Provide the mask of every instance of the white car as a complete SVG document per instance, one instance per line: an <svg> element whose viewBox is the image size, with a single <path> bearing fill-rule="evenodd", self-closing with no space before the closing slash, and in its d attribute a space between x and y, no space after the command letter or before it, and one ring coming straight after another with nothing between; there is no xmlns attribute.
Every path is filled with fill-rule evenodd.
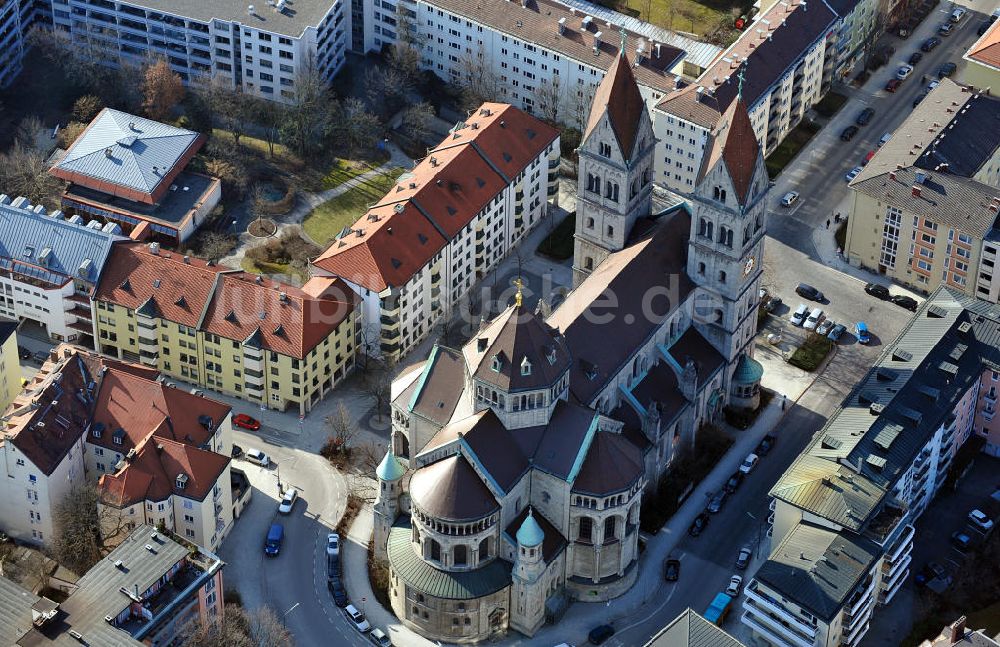
<svg viewBox="0 0 1000 647"><path fill-rule="evenodd" d="M391 640L381 629L376 628L371 630L369 637L370 642L378 647L393 647L393 644Z"/></svg>
<svg viewBox="0 0 1000 647"><path fill-rule="evenodd" d="M849 183L859 175L863 171L863 167L859 166L855 166L855 167L845 174L845 180Z"/></svg>
<svg viewBox="0 0 1000 647"><path fill-rule="evenodd" d="M725 591L726 594L734 598L738 597L742 588L742 584L743 578L738 575L733 575L730 580L729 584Z"/></svg>
<svg viewBox="0 0 1000 647"><path fill-rule="evenodd" d="M244 456L246 460L266 468L270 465L270 459L265 453L258 449L254 448L248 448L246 451Z"/></svg>
<svg viewBox="0 0 1000 647"><path fill-rule="evenodd" d="M819 308L814 308L806 319L803 325L804 328L810 330L815 330L823 317L823 311Z"/></svg>
<svg viewBox="0 0 1000 647"><path fill-rule="evenodd" d="M994 521L990 519L987 515L978 509L976 509L968 514L968 521L978 529L984 532L989 532L994 526Z"/></svg>
<svg viewBox="0 0 1000 647"><path fill-rule="evenodd" d="M327 539L326 552L328 556L335 557L339 555L339 547L340 541L339 534L335 533L329 533Z"/></svg>
<svg viewBox="0 0 1000 647"><path fill-rule="evenodd" d="M896 75L896 78L900 80L904 80L908 78L912 73L914 68L910 65L903 65L898 68Z"/></svg>
<svg viewBox="0 0 1000 647"><path fill-rule="evenodd" d="M355 628L355 629L361 633L367 633L371 628L370 624L362 613L352 604L348 604L344 609L344 612L348 619Z"/></svg>
<svg viewBox="0 0 1000 647"><path fill-rule="evenodd" d="M804 304L800 304L792 313L790 316L790 321L793 325L798 326L803 325L805 319L809 312L808 307Z"/></svg>
<svg viewBox="0 0 1000 647"><path fill-rule="evenodd" d="M933 80L928 84L927 89L929 91L933 90L935 88L940 84L940 80Z"/></svg>
<svg viewBox="0 0 1000 647"><path fill-rule="evenodd" d="M797 201L799 197L799 193L795 191L790 191L784 195L781 199L781 205L784 207L790 207Z"/></svg>
<svg viewBox="0 0 1000 647"><path fill-rule="evenodd" d="M287 490L286 491L279 505L278 510L280 514L288 514L291 512L298 497L298 492L296 488L292 487Z"/></svg>
<svg viewBox="0 0 1000 647"><path fill-rule="evenodd" d="M749 474L755 467L759 461L759 457L755 454L751 453L744 460L739 467L739 471L745 475Z"/></svg>

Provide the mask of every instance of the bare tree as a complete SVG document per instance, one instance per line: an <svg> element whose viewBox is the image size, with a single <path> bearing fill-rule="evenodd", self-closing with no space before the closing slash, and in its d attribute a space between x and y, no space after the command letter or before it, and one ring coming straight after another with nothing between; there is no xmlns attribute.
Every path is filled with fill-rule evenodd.
<svg viewBox="0 0 1000 647"><path fill-rule="evenodd" d="M49 173L49 165L41 152L16 142L10 150L0 156L0 187L10 195L27 197L33 204L43 204L50 207L56 207L59 202L59 196L63 183Z"/></svg>
<svg viewBox="0 0 1000 647"><path fill-rule="evenodd" d="M26 148L34 150L38 149L39 139L44 127L39 117L32 115L21 120L17 125L14 132L14 141Z"/></svg>
<svg viewBox="0 0 1000 647"><path fill-rule="evenodd" d="M568 97L569 119L571 125L581 132L585 130L591 109L596 89L587 85L578 88L577 93L570 93Z"/></svg>
<svg viewBox="0 0 1000 647"><path fill-rule="evenodd" d="M198 615L178 630L185 647L294 647L294 641L291 634L271 607L266 606L251 610L234 604L225 604L224 613L219 616L203 618Z"/></svg>
<svg viewBox="0 0 1000 647"><path fill-rule="evenodd" d="M334 127L335 138L347 146L348 156L352 157L360 150L370 149L374 147L381 131L382 126L377 116L368 110L364 102L357 98L352 97L343 101L335 118Z"/></svg>
<svg viewBox="0 0 1000 647"><path fill-rule="evenodd" d="M435 116L434 110L430 103L426 102L421 102L409 106L403 113L401 127L403 133L411 139L417 142L425 142L431 131L431 123Z"/></svg>
<svg viewBox="0 0 1000 647"><path fill-rule="evenodd" d="M268 147L269 156L273 158L275 145L279 140L282 126L287 118L286 110L283 105L276 102L263 99L255 99L253 108L254 120L261 129Z"/></svg>
<svg viewBox="0 0 1000 647"><path fill-rule="evenodd" d="M354 497L360 500L361 504L370 504L375 501L377 494L375 483L370 476L364 476L359 473L354 473L348 478L349 497ZM374 468L367 473L369 474L373 472Z"/></svg>
<svg viewBox="0 0 1000 647"><path fill-rule="evenodd" d="M382 368L369 372L365 384L365 391L373 402L374 416L375 422L383 421L382 416L387 415L390 399L393 370L393 362L386 359Z"/></svg>
<svg viewBox="0 0 1000 647"><path fill-rule="evenodd" d="M421 74L421 54L418 49L405 42L393 46L386 55L386 60L389 66L398 72L405 84L404 93L410 91L419 81Z"/></svg>
<svg viewBox="0 0 1000 647"><path fill-rule="evenodd" d="M462 104L465 109L471 110L488 101L499 101L503 95L503 85L499 76L494 69L492 60L486 52L484 47L480 45L479 50L471 56L466 56L462 61L462 76L464 83L462 91Z"/></svg>
<svg viewBox="0 0 1000 647"><path fill-rule="evenodd" d="M332 132L334 116L338 111L338 105L321 73L310 58L303 67L296 81L294 102L284 110L284 119L279 129L283 141L297 154L306 158L315 156L321 152L326 139Z"/></svg>
<svg viewBox="0 0 1000 647"><path fill-rule="evenodd" d="M266 210L267 199L262 185L255 183L251 188L250 193L248 210L250 215L254 220L257 226L259 232L263 222L263 218L267 215Z"/></svg>
<svg viewBox="0 0 1000 647"><path fill-rule="evenodd" d="M194 90L200 95L212 118L233 135L236 146L240 146L240 139L245 133L252 116L251 108L253 102L252 98L244 94L241 86L233 87L222 77L212 77L211 79L200 81Z"/></svg>
<svg viewBox="0 0 1000 647"><path fill-rule="evenodd" d="M543 79L536 88L535 97L539 107L541 117L546 120L553 123L558 124L563 102L563 95L558 77L552 77L551 81Z"/></svg>
<svg viewBox="0 0 1000 647"><path fill-rule="evenodd" d="M408 95L413 90L413 79L408 74L406 68L391 66L370 67L366 70L364 83L365 93L369 108L384 116L391 115L404 105Z"/></svg>
<svg viewBox="0 0 1000 647"><path fill-rule="evenodd" d="M56 534L52 543L52 548L58 560L76 573L83 573L90 569L102 556L102 547L101 526L98 511L98 493L95 485L87 485L71 489L63 499L53 509L53 518Z"/></svg>
<svg viewBox="0 0 1000 647"><path fill-rule="evenodd" d="M333 439L334 447L337 451L342 451L350 446L353 439L357 432L357 427L343 403L339 403L335 412L326 418L325 421Z"/></svg>

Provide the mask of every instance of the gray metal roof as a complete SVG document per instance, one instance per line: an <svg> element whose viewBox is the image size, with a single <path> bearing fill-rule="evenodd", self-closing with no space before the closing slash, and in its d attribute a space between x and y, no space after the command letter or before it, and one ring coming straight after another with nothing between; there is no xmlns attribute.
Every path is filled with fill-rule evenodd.
<svg viewBox="0 0 1000 647"><path fill-rule="evenodd" d="M336 4L330 0L286 0L284 11L279 12L262 0L254 2L247 0L129 0L123 4L150 9L164 14L197 20L204 23L208 23L215 19L226 21L234 21L260 31L293 37L300 37L305 29L318 26ZM248 15L248 5L255 6L254 16Z"/></svg>
<svg viewBox="0 0 1000 647"><path fill-rule="evenodd" d="M501 559L495 559L483 567L467 571L446 571L437 569L417 555L411 544L411 527L409 518L404 516L391 529L387 544L388 559L393 573L411 587L430 596L444 599L465 600L479 598L497 592L511 585L511 564Z"/></svg>
<svg viewBox="0 0 1000 647"><path fill-rule="evenodd" d="M848 532L837 533L808 523L800 523L793 528L756 573L755 579L786 597L828 623L834 619L881 554L880 548L873 542Z"/></svg>
<svg viewBox="0 0 1000 647"><path fill-rule="evenodd" d="M105 108L91 123L70 148L55 168L61 171L80 174L100 181L114 184L145 193L152 193L198 140L198 133L115 110Z"/></svg>
<svg viewBox="0 0 1000 647"><path fill-rule="evenodd" d="M96 282L114 241L125 240L122 236L63 220L60 212L46 216L43 208L40 213L13 206L25 201L18 199L12 203L8 196L0 194L0 267L8 268L11 261L23 264L18 270L57 282L69 277L92 284Z"/></svg>
<svg viewBox="0 0 1000 647"><path fill-rule="evenodd" d="M727 633L721 628L710 622L692 609L688 608L655 635L646 643L644 647L745 647L743 643Z"/></svg>
<svg viewBox="0 0 1000 647"><path fill-rule="evenodd" d="M918 159L916 164L922 168L933 171L946 165L949 173L967 177L971 177L995 156L1000 145L1000 99L985 93L967 93L968 100L955 112L946 129L942 130L927 149Z"/></svg>
<svg viewBox="0 0 1000 647"><path fill-rule="evenodd" d="M32 629L32 607L40 598L4 577L0 577L0 644L7 645L14 645L26 633Z"/></svg>
<svg viewBox="0 0 1000 647"><path fill-rule="evenodd" d="M938 428L945 424L958 402L986 368L1000 367L1000 306L976 299L944 286L929 297L897 338L887 345L867 375L855 387L802 454L772 489L770 495L854 530L860 530L880 510L898 479L910 466Z"/></svg>

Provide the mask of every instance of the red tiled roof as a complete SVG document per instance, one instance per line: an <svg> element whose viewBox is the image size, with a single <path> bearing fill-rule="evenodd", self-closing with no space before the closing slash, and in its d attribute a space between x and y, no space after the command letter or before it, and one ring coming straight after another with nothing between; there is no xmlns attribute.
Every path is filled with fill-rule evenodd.
<svg viewBox="0 0 1000 647"><path fill-rule="evenodd" d="M241 271L208 263L203 260L161 250L154 255L144 243L127 242L115 245L93 298L135 310L153 298L161 318L240 342L244 341L260 328L261 348L301 359L341 324L353 311L357 297L343 281L328 279L312 284L317 296L312 296L301 289Z"/></svg>
<svg viewBox="0 0 1000 647"><path fill-rule="evenodd" d="M641 95L626 54L622 50L595 92L590 115L583 139L587 139L606 113L624 157L631 160L641 116L646 107Z"/></svg>
<svg viewBox="0 0 1000 647"><path fill-rule="evenodd" d="M312 262L317 267L367 289L380 292L388 287L404 285L493 199L505 186L558 137L558 130L507 104L486 103L450 134L408 173L404 173L389 192L352 225L349 232L334 242Z"/></svg>
<svg viewBox="0 0 1000 647"><path fill-rule="evenodd" d="M1000 20L996 20L987 31L969 50L967 57L978 62L991 67L1000 68Z"/></svg>
<svg viewBox="0 0 1000 647"><path fill-rule="evenodd" d="M161 501L174 494L201 501L211 492L230 461L229 457L170 439L150 436L141 443L131 459L126 459L126 465L119 471L102 475L98 483L101 499L106 503L119 507L129 506L142 501ZM178 488L177 477L183 473L187 478L184 488Z"/></svg>

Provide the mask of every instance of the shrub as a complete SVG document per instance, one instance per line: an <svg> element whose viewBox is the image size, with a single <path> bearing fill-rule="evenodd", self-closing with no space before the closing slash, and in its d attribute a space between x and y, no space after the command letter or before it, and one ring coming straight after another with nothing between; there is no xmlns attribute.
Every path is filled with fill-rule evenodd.
<svg viewBox="0 0 1000 647"><path fill-rule="evenodd" d="M63 128L59 132L58 138L59 146L64 149L68 149L78 138L86 128L86 124L76 121L71 121Z"/></svg>
<svg viewBox="0 0 1000 647"><path fill-rule="evenodd" d="M794 352L788 362L794 366L810 372L816 370L833 348L833 342L824 336L812 333Z"/></svg>
<svg viewBox="0 0 1000 647"><path fill-rule="evenodd" d="M93 120L96 116L105 106L103 101L98 97L94 95L85 95L78 98L73 104L72 113L74 120L85 124Z"/></svg>

